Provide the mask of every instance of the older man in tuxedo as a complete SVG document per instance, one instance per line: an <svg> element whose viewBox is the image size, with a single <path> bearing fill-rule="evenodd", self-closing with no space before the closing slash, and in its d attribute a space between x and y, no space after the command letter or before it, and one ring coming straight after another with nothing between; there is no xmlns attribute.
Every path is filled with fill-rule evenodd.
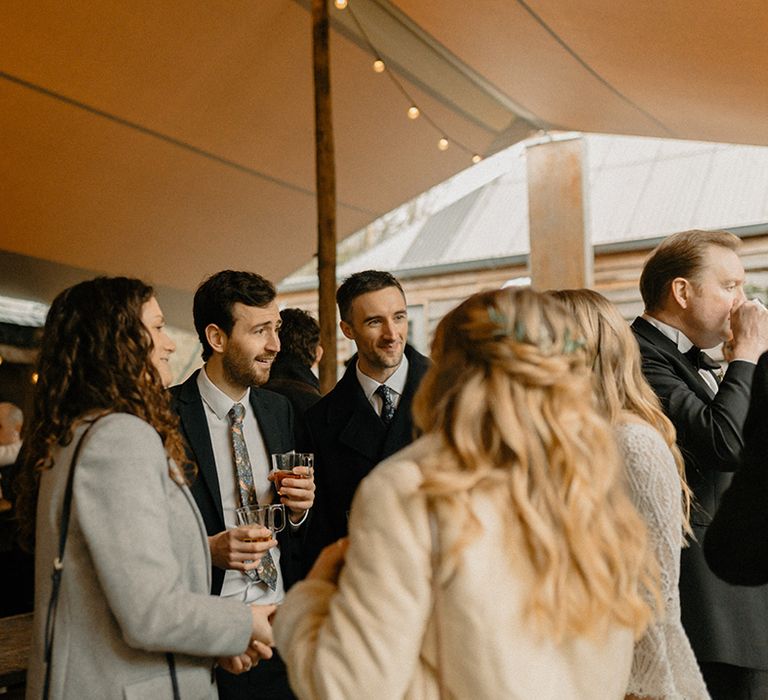
<svg viewBox="0 0 768 700"><path fill-rule="evenodd" d="M768 698L768 587L746 589L722 583L707 567L701 547L708 526L740 460L745 422L757 359L768 347L768 312L760 303L746 300L743 289L745 273L738 254L740 240L724 231L688 231L670 237L660 244L645 264L639 283L646 311L632 323L643 357L643 371L677 430L678 441L686 463L686 476L696 498L691 524L696 538L682 553L680 584L682 620L714 699ZM730 339L733 359L722 377L718 364L700 349L714 347Z"/></svg>

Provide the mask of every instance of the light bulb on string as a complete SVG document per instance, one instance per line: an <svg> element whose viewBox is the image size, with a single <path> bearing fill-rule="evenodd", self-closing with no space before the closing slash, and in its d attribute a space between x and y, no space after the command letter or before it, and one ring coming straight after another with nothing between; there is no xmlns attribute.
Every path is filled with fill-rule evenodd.
<svg viewBox="0 0 768 700"><path fill-rule="evenodd" d="M478 154L474 154L472 157L472 162L475 164L479 163L482 159L482 157Z"/></svg>
<svg viewBox="0 0 768 700"><path fill-rule="evenodd" d="M413 105L411 106L410 106L407 113L409 118L412 120L414 120L418 118L420 114L420 111L418 107L414 105Z"/></svg>
<svg viewBox="0 0 768 700"><path fill-rule="evenodd" d="M337 9L342 10L346 8L349 1L345 0L334 0L334 4Z"/></svg>
<svg viewBox="0 0 768 700"><path fill-rule="evenodd" d="M373 64L373 68L374 72L378 73L382 73L385 69L385 65L383 61L382 60L377 58L374 62Z"/></svg>
<svg viewBox="0 0 768 700"><path fill-rule="evenodd" d="M439 150L444 151L448 149L449 145L449 141L445 137L441 137L438 142L438 146Z"/></svg>

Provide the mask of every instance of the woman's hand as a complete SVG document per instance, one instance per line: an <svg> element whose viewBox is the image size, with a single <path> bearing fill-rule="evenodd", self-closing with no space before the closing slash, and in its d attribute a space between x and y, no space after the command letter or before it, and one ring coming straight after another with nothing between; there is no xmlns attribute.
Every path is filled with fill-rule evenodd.
<svg viewBox="0 0 768 700"><path fill-rule="evenodd" d="M346 552L349 544L348 538L344 537L332 544L327 546L323 549L309 573L306 579L314 579L325 580L335 584L338 580L340 573L345 561Z"/></svg>
<svg viewBox="0 0 768 700"><path fill-rule="evenodd" d="M276 609L277 605L250 605L252 616L252 627L251 642L259 642L263 645L270 647L274 645L271 624L271 619Z"/></svg>

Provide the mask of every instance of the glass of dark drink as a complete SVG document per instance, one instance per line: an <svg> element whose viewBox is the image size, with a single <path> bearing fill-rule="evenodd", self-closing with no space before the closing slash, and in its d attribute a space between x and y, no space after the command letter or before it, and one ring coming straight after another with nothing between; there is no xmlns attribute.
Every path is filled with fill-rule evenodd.
<svg viewBox="0 0 768 700"><path fill-rule="evenodd" d="M275 484L277 489L280 489L284 478L289 477L304 478L306 474L298 474L294 473L294 467L308 467L310 471L313 469L314 457L313 453L303 453L291 451L286 453L275 453L271 455L272 459L272 464L271 477Z"/></svg>

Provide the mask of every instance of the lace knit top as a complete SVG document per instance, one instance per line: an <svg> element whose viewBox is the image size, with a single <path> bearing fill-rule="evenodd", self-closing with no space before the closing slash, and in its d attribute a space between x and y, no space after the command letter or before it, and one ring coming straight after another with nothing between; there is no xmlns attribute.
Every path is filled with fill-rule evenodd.
<svg viewBox="0 0 768 700"><path fill-rule="evenodd" d="M661 571L661 590L665 608L663 617L651 624L635 646L632 670L627 693L642 697L669 700L708 700L709 696L691 647L680 620L680 606L678 586L680 567L680 554L682 543L680 482L673 456L660 434L647 423L625 423L616 428L616 437L625 461L630 496L647 525L650 544L655 550Z"/></svg>

